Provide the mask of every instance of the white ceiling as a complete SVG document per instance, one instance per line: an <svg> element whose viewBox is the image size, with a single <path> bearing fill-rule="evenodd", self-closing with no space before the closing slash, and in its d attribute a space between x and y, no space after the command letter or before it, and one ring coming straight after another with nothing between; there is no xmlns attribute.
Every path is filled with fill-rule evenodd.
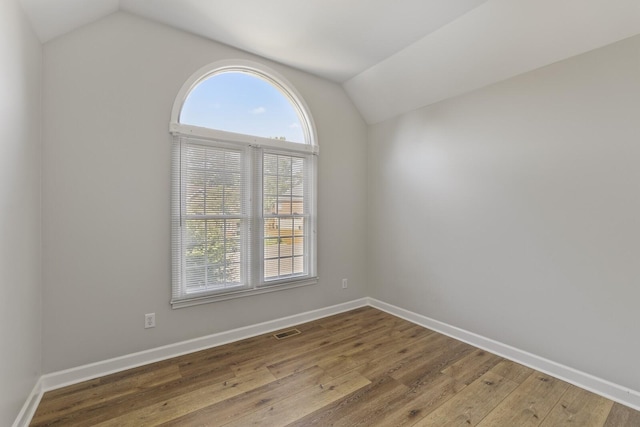
<svg viewBox="0 0 640 427"><path fill-rule="evenodd" d="M337 82L342 82L365 70L415 41L448 23L488 0L220 0L21 0L41 40L45 42L73 29L91 22L119 9L199 35L312 73Z"/></svg>
<svg viewBox="0 0 640 427"><path fill-rule="evenodd" d="M343 84L368 123L374 123L441 100L461 94L640 33L640 0L250 0L20 0L42 43L120 10L125 11L224 43Z"/></svg>
<svg viewBox="0 0 640 427"><path fill-rule="evenodd" d="M406 112L447 99L621 40L640 33L640 0L490 0L446 26L434 32L356 76L345 83L344 87L368 123L375 123Z"/></svg>

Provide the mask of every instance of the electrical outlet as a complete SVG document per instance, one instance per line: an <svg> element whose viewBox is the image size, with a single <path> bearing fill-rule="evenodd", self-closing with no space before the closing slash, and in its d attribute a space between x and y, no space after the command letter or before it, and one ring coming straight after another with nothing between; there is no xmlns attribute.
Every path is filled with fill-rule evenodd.
<svg viewBox="0 0 640 427"><path fill-rule="evenodd" d="M343 280L342 278L342 289L346 289L348 286L348 281L345 277Z"/></svg>
<svg viewBox="0 0 640 427"><path fill-rule="evenodd" d="M149 314L145 314L145 323L144 325L145 329L148 328L153 328L156 326L155 319L155 313L147 313Z"/></svg>

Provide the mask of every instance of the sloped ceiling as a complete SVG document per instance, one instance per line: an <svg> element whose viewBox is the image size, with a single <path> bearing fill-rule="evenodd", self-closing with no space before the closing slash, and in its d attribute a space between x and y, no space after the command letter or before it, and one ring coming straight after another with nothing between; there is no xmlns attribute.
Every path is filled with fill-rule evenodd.
<svg viewBox="0 0 640 427"><path fill-rule="evenodd" d="M346 90L368 123L375 123L408 111L477 89L640 33L640 0L491 0L354 77L344 84Z"/></svg>
<svg viewBox="0 0 640 427"><path fill-rule="evenodd" d="M346 90L368 123L375 123L408 111L461 94L640 33L640 0L281 0L20 0L42 43L120 10L125 11L224 43L343 84Z"/></svg>
<svg viewBox="0 0 640 427"><path fill-rule="evenodd" d="M253 53L340 83L356 75L424 36L452 21L488 0L242 0L21 0L40 38L44 42L117 10L122 10Z"/></svg>
<svg viewBox="0 0 640 427"><path fill-rule="evenodd" d="M20 0L23 8L30 20L35 31L41 42L45 43L58 36L71 31L79 27L90 23L102 18L118 10L119 8L119 0Z"/></svg>

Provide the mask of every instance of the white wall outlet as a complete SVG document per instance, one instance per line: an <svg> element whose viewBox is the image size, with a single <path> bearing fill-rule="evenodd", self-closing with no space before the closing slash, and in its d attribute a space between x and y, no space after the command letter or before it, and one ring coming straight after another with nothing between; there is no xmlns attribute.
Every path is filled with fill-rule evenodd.
<svg viewBox="0 0 640 427"><path fill-rule="evenodd" d="M345 277L343 280L342 278L342 289L346 289L348 286L348 281Z"/></svg>
<svg viewBox="0 0 640 427"><path fill-rule="evenodd" d="M145 314L145 321L144 325L145 329L148 328L153 328L156 326L155 319L155 313L147 313L149 314Z"/></svg>

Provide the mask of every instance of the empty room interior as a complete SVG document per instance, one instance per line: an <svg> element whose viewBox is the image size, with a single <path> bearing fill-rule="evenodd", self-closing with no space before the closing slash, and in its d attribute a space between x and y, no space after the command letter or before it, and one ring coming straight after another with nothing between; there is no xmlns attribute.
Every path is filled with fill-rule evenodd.
<svg viewBox="0 0 640 427"><path fill-rule="evenodd" d="M259 0L0 0L0 203L0 273L3 297L0 302L0 425L323 425L640 426L640 29L640 3L636 0L357 0L341 1Z"/></svg>

